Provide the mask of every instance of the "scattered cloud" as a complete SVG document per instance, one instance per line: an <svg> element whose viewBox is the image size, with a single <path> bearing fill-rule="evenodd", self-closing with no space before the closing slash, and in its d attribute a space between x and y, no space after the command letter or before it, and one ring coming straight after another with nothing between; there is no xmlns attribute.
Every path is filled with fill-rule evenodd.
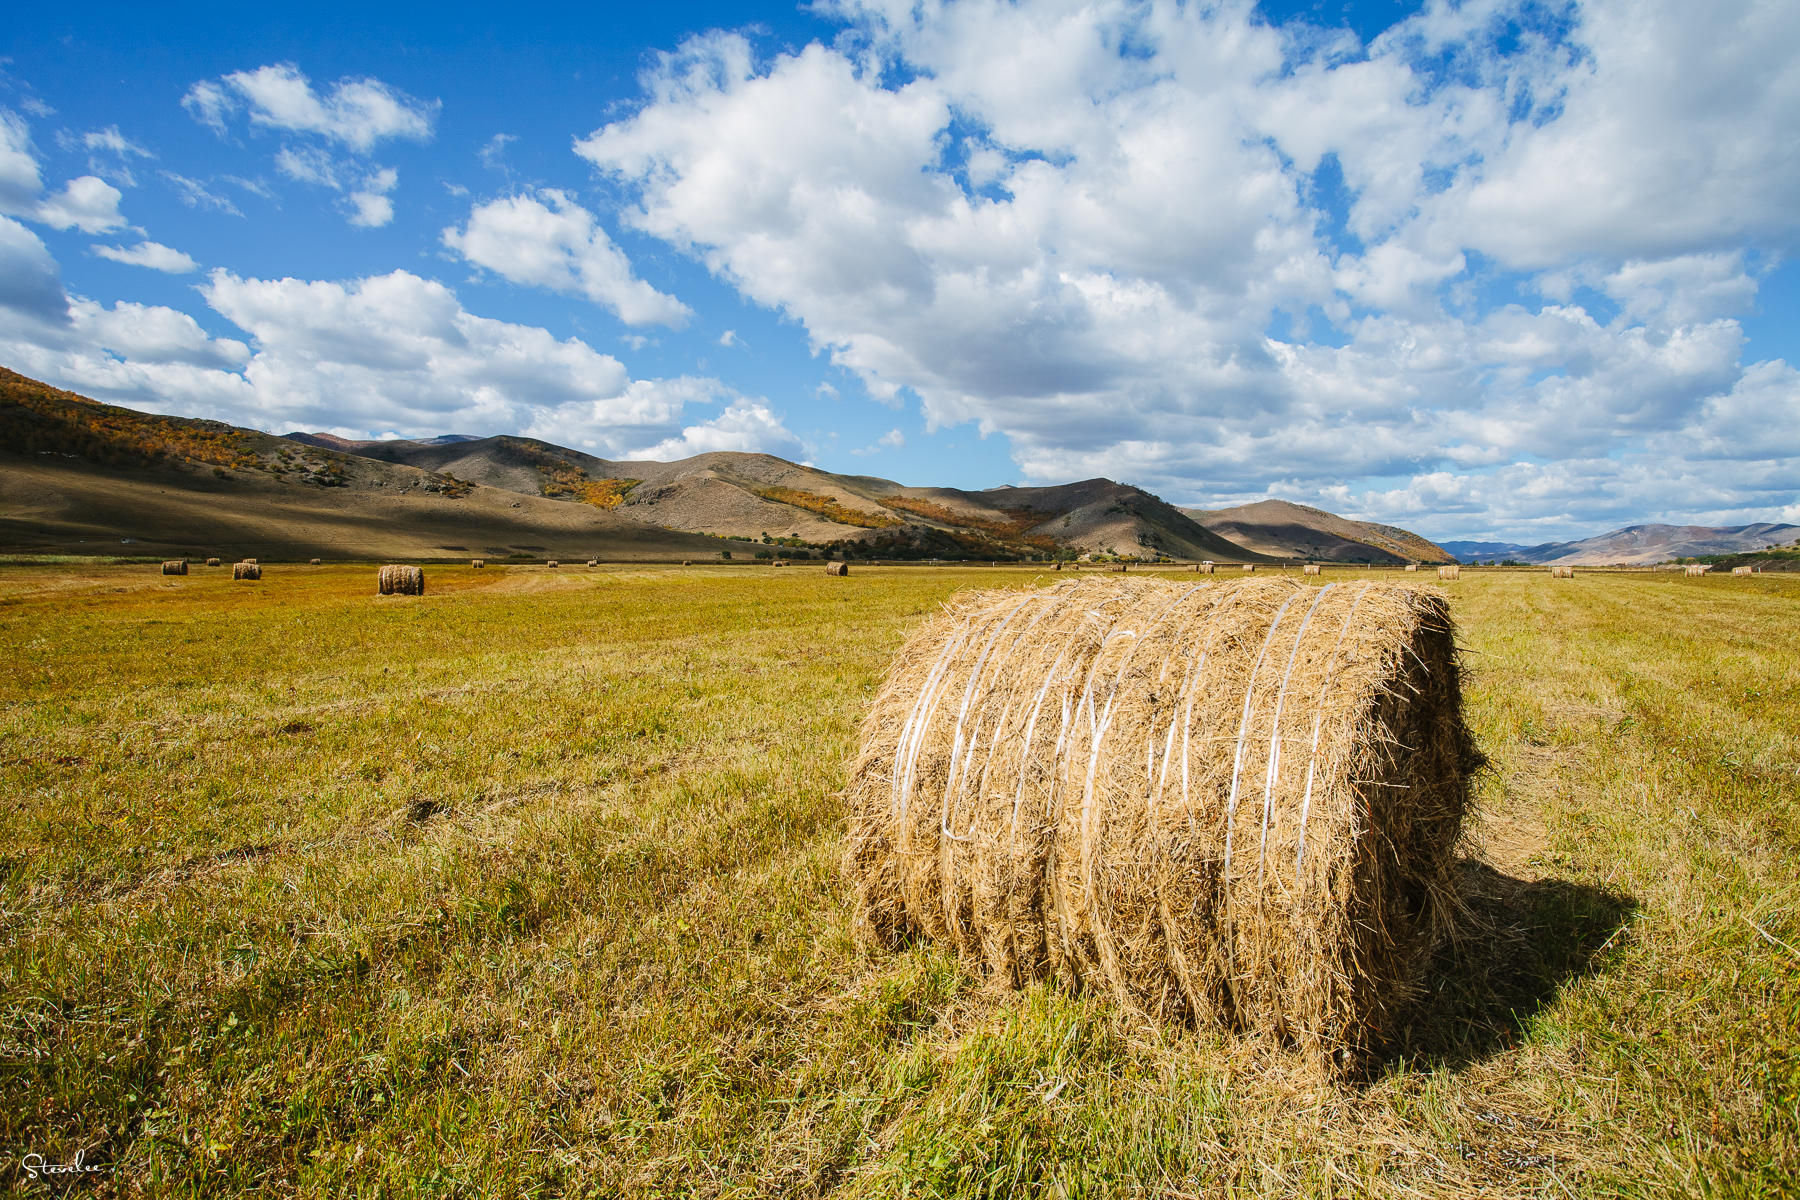
<svg viewBox="0 0 1800 1200"><path fill-rule="evenodd" d="M360 188L350 193L347 200L354 207L348 221L354 226L368 228L380 227L391 222L393 218L393 205L387 194L397 185L398 175L394 169L386 168L377 171L364 179Z"/></svg>
<svg viewBox="0 0 1800 1200"><path fill-rule="evenodd" d="M878 440L878 444L895 449L905 448L906 439L902 431L896 428L881 436Z"/></svg>
<svg viewBox="0 0 1800 1200"><path fill-rule="evenodd" d="M734 330L727 329L718 339L718 344L722 346L743 345L742 341L736 335Z"/></svg>
<svg viewBox="0 0 1800 1200"><path fill-rule="evenodd" d="M342 79L322 95L293 63L269 65L194 84L182 101L194 118L224 136L231 118L246 110L251 126L315 135L364 154L378 142L387 139L430 140L440 103L421 101L370 77Z"/></svg>
<svg viewBox="0 0 1800 1200"><path fill-rule="evenodd" d="M173 172L163 171L161 176L176 189L183 203L190 208L211 208L230 215L239 216L244 215L229 198L214 191L201 181L189 178Z"/></svg>
<svg viewBox="0 0 1800 1200"><path fill-rule="evenodd" d="M99 245L92 246L93 252L101 257L117 262L141 266L171 274L191 273L199 269L199 264L185 253L153 241L144 241L135 246L127 248Z"/></svg>
<svg viewBox="0 0 1800 1200"><path fill-rule="evenodd" d="M504 157L507 144L518 140L516 136L503 133L496 133L478 150L478 157L484 167L492 170L505 169Z"/></svg>
<svg viewBox="0 0 1800 1200"><path fill-rule="evenodd" d="M473 263L514 282L543 287L557 292L580 294L610 310L628 325L660 324L679 329L685 326L693 313L686 305L635 277L630 262L591 214L561 190L545 189L498 199L472 208L466 228L446 227L441 242Z"/></svg>

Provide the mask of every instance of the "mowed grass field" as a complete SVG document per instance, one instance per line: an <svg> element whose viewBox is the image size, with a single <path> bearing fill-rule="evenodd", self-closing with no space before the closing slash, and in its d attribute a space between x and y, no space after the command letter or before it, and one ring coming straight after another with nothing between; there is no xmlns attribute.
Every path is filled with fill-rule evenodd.
<svg viewBox="0 0 1800 1200"><path fill-rule="evenodd" d="M1800 1150L1800 579L1476 572L1448 585L1468 651L1470 719L1489 757L1466 877L1474 923L1434 964L1425 995L1381 1075L1357 1087L1319 1083L1282 1051L1211 1031L1156 1028L1124 1016L1102 999L1045 988L996 996L929 945L891 956L853 943L839 870L844 774L862 711L901 639L952 590L1068 578L1008 569L657 569L429 568L426 598L374 597L374 568L267 566L261 584L232 584L227 567L164 580L153 566L0 567L0 921L0 1187L108 1195L809 1196L1774 1196L1794 1193ZM70 1184L32 1181L21 1165L28 1154L101 1167Z"/></svg>

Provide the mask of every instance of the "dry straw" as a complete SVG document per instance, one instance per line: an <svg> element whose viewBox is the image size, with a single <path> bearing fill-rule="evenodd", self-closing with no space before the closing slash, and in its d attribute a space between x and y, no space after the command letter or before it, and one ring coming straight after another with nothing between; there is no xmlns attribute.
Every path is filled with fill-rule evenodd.
<svg viewBox="0 0 1800 1200"><path fill-rule="evenodd" d="M233 581L240 580L257 581L261 578L260 566L253 560L247 560L233 565Z"/></svg>
<svg viewBox="0 0 1800 1200"><path fill-rule="evenodd" d="M1550 572L1553 578L1574 578L1574 573L1573 567L1569 566L1554 565L1550 567Z"/></svg>
<svg viewBox="0 0 1800 1200"><path fill-rule="evenodd" d="M411 595L422 596L426 590L422 568L414 565L383 565L378 572L378 595Z"/></svg>
<svg viewBox="0 0 1800 1200"><path fill-rule="evenodd" d="M855 887L858 935L891 948L920 935L946 943L997 987L1048 979L1103 988L1124 1004L1154 1018L1222 1025L1296 1046L1323 1072L1359 1072L1417 990L1424 965L1459 913L1451 871L1479 755L1463 722L1459 670L1446 597L1434 590L1363 583L1309 588L1288 576L1235 583L1081 580L1032 591L962 592L901 648L865 722L852 774L845 872Z"/></svg>
<svg viewBox="0 0 1800 1200"><path fill-rule="evenodd" d="M1319 564L1305 564L1302 572L1306 575L1316 576L1321 574L1321 568Z"/></svg>
<svg viewBox="0 0 1800 1200"><path fill-rule="evenodd" d="M188 564L186 560L172 560L163 562L160 573L165 576L186 576L188 572Z"/></svg>
<svg viewBox="0 0 1800 1200"><path fill-rule="evenodd" d="M1416 573L1419 569L1419 565L1415 563L1411 563L1404 566L1404 571L1410 573Z"/></svg>
<svg viewBox="0 0 1800 1200"><path fill-rule="evenodd" d="M832 576L846 576L849 574L848 563L837 561L827 562L825 569L826 574Z"/></svg>
<svg viewBox="0 0 1800 1200"><path fill-rule="evenodd" d="M1751 566L1740 566L1732 568L1732 575L1749 575L1755 573L1755 568Z"/></svg>
<svg viewBox="0 0 1800 1200"><path fill-rule="evenodd" d="M220 565L221 560L216 557L206 559L206 565L210 567L216 567Z"/></svg>
<svg viewBox="0 0 1800 1200"><path fill-rule="evenodd" d="M1204 561L1196 565L1195 569L1197 573L1210 574L1215 573L1216 564L1210 561Z"/></svg>
<svg viewBox="0 0 1800 1200"><path fill-rule="evenodd" d="M1460 565L1452 564L1437 567L1437 575L1440 580L1457 580L1460 576Z"/></svg>
<svg viewBox="0 0 1800 1200"><path fill-rule="evenodd" d="M1688 576L1700 576L1706 574L1710 568L1706 565L1702 564L1687 564L1684 569L1684 573Z"/></svg>

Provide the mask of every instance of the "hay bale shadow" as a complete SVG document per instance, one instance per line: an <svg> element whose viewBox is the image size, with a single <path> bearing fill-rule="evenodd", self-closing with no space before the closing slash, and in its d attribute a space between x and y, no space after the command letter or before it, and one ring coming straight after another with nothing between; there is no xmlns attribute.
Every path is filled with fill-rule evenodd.
<svg viewBox="0 0 1800 1200"><path fill-rule="evenodd" d="M1624 893L1564 879L1523 880L1509 876L1486 862L1466 858L1458 864L1460 890L1471 914L1460 937L1438 949L1425 976L1421 993L1402 1027L1388 1043L1377 1067L1408 1061L1462 1068L1517 1045L1530 1018L1550 1004L1565 985L1603 969L1602 952L1617 945L1619 934L1639 905Z"/></svg>

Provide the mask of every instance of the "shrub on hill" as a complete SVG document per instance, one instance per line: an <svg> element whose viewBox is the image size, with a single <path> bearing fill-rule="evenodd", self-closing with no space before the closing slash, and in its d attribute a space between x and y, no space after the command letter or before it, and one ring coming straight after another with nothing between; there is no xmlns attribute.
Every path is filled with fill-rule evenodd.
<svg viewBox="0 0 1800 1200"><path fill-rule="evenodd" d="M0 367L0 444L24 453L65 455L115 467L148 466L168 459L250 470L262 464L249 447L254 434L216 422L153 415L109 405L43 384Z"/></svg>

